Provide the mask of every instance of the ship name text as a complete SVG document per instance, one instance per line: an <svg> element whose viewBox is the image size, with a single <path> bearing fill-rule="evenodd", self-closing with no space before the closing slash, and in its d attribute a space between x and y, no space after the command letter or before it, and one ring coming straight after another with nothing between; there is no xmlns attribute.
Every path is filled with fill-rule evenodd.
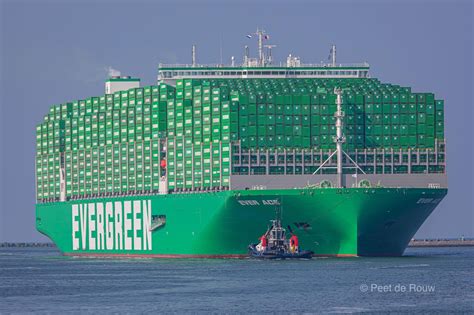
<svg viewBox="0 0 474 315"><path fill-rule="evenodd" d="M278 199L272 199L268 200L260 200L262 201L254 200L238 200L239 204L243 206L250 206L269 205L280 205L280 203Z"/></svg>
<svg viewBox="0 0 474 315"><path fill-rule="evenodd" d="M150 226L151 224L151 200L134 200L132 201L124 201L89 203L72 205L72 246L73 250L88 250L92 251L117 250L152 250L152 242Z"/></svg>

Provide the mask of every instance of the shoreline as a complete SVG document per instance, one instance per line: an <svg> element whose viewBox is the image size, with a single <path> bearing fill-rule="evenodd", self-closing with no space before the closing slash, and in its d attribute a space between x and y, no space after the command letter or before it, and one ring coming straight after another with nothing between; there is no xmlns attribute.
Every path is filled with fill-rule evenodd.
<svg viewBox="0 0 474 315"><path fill-rule="evenodd" d="M15 248L34 247L47 247L56 248L56 246L54 243L32 242L4 242L0 243L0 248Z"/></svg>
<svg viewBox="0 0 474 315"><path fill-rule="evenodd" d="M474 239L459 239L455 240L443 239L425 239L421 240L417 239L412 239L409 244L408 247L446 247L469 246L474 246Z"/></svg>

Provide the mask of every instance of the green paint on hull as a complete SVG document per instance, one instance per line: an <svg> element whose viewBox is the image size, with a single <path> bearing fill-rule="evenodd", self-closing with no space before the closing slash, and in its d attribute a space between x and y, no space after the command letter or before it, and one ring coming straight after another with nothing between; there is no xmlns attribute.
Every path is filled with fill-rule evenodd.
<svg viewBox="0 0 474 315"><path fill-rule="evenodd" d="M298 189L231 191L211 193L158 195L82 200L36 205L37 230L48 236L64 254L75 255L161 255L171 257L244 255L247 251L247 245L256 240L264 232L275 213L274 200L282 201L282 222L285 226L290 224L297 235L303 248L314 251L316 255L352 255L367 256L402 255L409 241L421 225L447 193L447 189L393 188L349 189L328 188L324 189ZM98 208L107 208L107 203L119 203L121 208L125 208L126 201L138 201L151 201L151 215L166 215L166 223L150 233L152 242L150 251L146 249L146 232L143 228L147 223L143 221L143 209L135 213L133 209L128 216L130 249L123 249L125 241L116 236L109 239L114 243L107 249L107 236L115 235L115 216L98 218L105 228L102 236L97 234L101 228L95 216L73 217L73 205L92 203ZM89 249L89 242L104 246L102 249ZM75 238L79 248L73 249L73 238ZM90 223L95 231L89 232ZM121 250L117 244L118 239L122 245ZM73 228L77 229L73 237ZM107 224L111 227L108 231Z"/></svg>

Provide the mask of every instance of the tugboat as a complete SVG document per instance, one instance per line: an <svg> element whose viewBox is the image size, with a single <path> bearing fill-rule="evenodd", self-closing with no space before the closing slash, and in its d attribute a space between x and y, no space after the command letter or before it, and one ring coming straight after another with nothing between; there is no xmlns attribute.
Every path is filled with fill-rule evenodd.
<svg viewBox="0 0 474 315"><path fill-rule="evenodd" d="M281 220L279 217L279 209L277 206L277 218L270 221L271 225L260 239L260 243L253 243L248 246L249 254L250 258L265 259L312 259L313 251L303 250L299 250L298 245L298 239L289 225L287 227L292 236L289 240L286 237L286 230L281 225Z"/></svg>

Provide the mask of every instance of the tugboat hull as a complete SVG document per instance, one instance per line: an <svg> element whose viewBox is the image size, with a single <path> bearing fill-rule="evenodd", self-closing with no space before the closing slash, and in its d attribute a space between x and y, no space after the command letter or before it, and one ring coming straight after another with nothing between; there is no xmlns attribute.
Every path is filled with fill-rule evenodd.
<svg viewBox="0 0 474 315"><path fill-rule="evenodd" d="M313 255L313 253L314 252L305 250L306 251L301 251L294 253L282 252L269 250L262 252L257 250L256 248L257 244L252 244L250 245L249 246L249 255L251 258L262 259L311 259Z"/></svg>

